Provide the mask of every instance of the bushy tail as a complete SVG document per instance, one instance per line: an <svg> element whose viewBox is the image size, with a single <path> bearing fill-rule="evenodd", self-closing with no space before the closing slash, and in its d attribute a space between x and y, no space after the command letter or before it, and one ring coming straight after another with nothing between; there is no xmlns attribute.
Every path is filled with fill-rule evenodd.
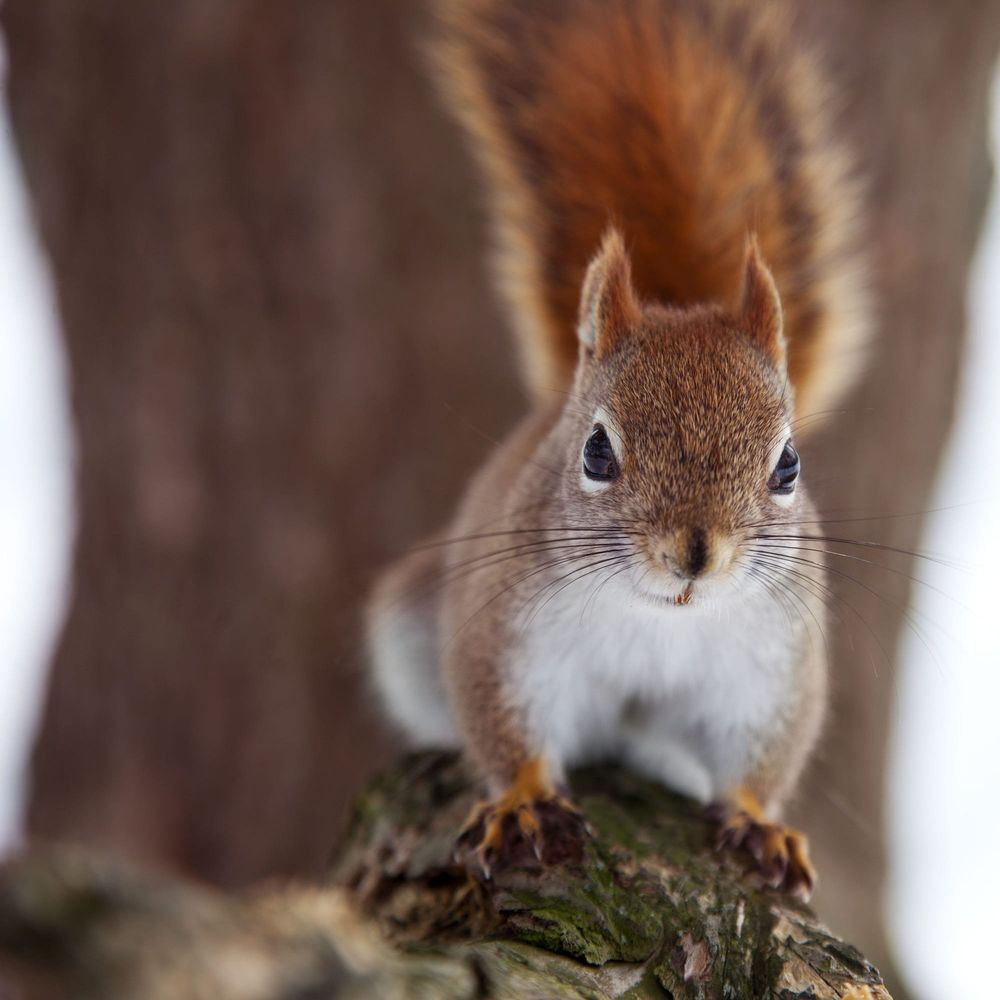
<svg viewBox="0 0 1000 1000"><path fill-rule="evenodd" d="M825 409L857 368L862 354L865 307L853 221L857 198L846 178L845 158L829 135L827 108L811 62L797 51L782 3L756 0L443 0L443 32L437 49L446 93L470 135L489 182L501 282L520 339L527 379L533 389L566 388L578 357L575 330L580 288L587 265L611 220L625 233L638 290L643 298L676 305L736 299L747 232L755 231L783 299L791 375L802 415Z"/></svg>

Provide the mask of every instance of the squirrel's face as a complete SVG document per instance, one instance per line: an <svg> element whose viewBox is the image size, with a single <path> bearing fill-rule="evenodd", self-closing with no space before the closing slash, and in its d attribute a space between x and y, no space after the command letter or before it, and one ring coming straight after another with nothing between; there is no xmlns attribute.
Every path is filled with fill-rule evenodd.
<svg viewBox="0 0 1000 1000"><path fill-rule="evenodd" d="M672 310L640 307L628 285L627 261L612 244L610 266L625 269L617 275L608 272L608 240L589 274L581 317L581 358L574 395L563 416L568 437L568 499L589 525L604 525L628 546L628 572L622 575L653 603L685 604L738 587L762 572L755 562L755 535L801 522L806 501L799 479L799 459L791 439L792 397L786 375L779 300L767 270L751 249L741 305L733 311L712 307ZM601 288L595 292L593 269L604 260ZM588 290L602 299L588 302Z"/></svg>

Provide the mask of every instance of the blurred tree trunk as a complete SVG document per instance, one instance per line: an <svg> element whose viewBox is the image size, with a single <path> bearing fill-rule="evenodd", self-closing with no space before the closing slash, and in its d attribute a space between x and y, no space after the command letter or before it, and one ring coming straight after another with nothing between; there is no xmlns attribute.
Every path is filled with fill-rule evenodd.
<svg viewBox="0 0 1000 1000"><path fill-rule="evenodd" d="M34 763L33 833L87 840L226 882L319 868L347 799L385 751L359 680L358 604L371 569L442 519L487 441L518 411L508 342L479 266L484 243L468 161L437 107L415 50L423 6L399 0L359 3L181 0L169 5L110 0L8 0L1 12L11 60L10 93L18 142L58 285L78 421L80 525L73 606L59 652ZM825 0L802 6L804 30L829 53L836 91L845 95L844 123L874 181L868 216L881 327L868 378L807 457L829 516L887 515L924 509L952 415L963 331L966 276L988 187L985 102L1000 30L999 0ZM807 787L802 820L813 834L824 879L818 910L880 963L885 956L876 897L883 879L882 798L894 650L908 593L906 576L850 567L878 596L841 577L833 583L850 607L835 635L835 717ZM920 517L844 524L838 532L911 549L919 545Z"/></svg>
<svg viewBox="0 0 1000 1000"><path fill-rule="evenodd" d="M56 662L34 769L30 825L36 835L74 836L235 884L270 872L319 871L346 803L386 753L358 668L358 605L371 571L440 519L485 447L448 408L497 433L515 410L507 347L479 261L482 235L474 217L471 172L420 64L413 4L191 0L167 4L112 0L14 0L1 11L11 59L10 94L17 137L42 233L54 267L71 366L79 449L79 528L73 604Z"/></svg>

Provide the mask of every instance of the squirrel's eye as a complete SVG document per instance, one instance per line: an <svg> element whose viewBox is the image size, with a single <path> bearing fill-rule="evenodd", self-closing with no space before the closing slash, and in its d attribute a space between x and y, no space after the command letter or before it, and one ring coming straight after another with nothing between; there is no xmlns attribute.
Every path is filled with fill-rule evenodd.
<svg viewBox="0 0 1000 1000"><path fill-rule="evenodd" d="M611 444L606 431L603 426L597 424L592 432L585 445L583 453L583 465L586 476L592 480L607 481L617 478L618 472L617 464Z"/></svg>
<svg viewBox="0 0 1000 1000"><path fill-rule="evenodd" d="M795 484L800 472L800 458L790 439L785 445L777 464L768 481L768 487L772 493L783 494L789 494L794 490Z"/></svg>

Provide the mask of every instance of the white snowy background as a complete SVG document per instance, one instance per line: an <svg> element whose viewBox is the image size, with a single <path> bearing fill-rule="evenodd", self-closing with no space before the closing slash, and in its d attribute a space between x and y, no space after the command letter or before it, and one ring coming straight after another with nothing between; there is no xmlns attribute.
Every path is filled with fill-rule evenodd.
<svg viewBox="0 0 1000 1000"><path fill-rule="evenodd" d="M928 643L910 631L904 642L893 738L893 768L889 794L892 869L889 914L900 963L920 1000L997 1000L996 983L985 982L980 969L994 958L1000 868L993 857L1000 823L1000 651L996 610L1000 585L1000 199L993 200L970 291L972 325L958 422L939 483L922 550L950 554L970 568L958 570L928 562L917 570L924 581L951 594L946 601L929 587L918 587L914 616L928 622ZM4 101L0 121L0 853L19 843L25 792L25 768L44 687L46 668L65 612L73 531L72 486L73 442L63 358L50 281L25 205L21 176L13 154ZM994 136L1000 135L1000 100L994 100Z"/></svg>
<svg viewBox="0 0 1000 1000"><path fill-rule="evenodd" d="M14 157L4 97L0 116L0 850L17 842L25 790L24 771L45 683L46 669L66 607L74 523L72 496L73 450L66 375L51 283L26 207L22 183Z"/></svg>

